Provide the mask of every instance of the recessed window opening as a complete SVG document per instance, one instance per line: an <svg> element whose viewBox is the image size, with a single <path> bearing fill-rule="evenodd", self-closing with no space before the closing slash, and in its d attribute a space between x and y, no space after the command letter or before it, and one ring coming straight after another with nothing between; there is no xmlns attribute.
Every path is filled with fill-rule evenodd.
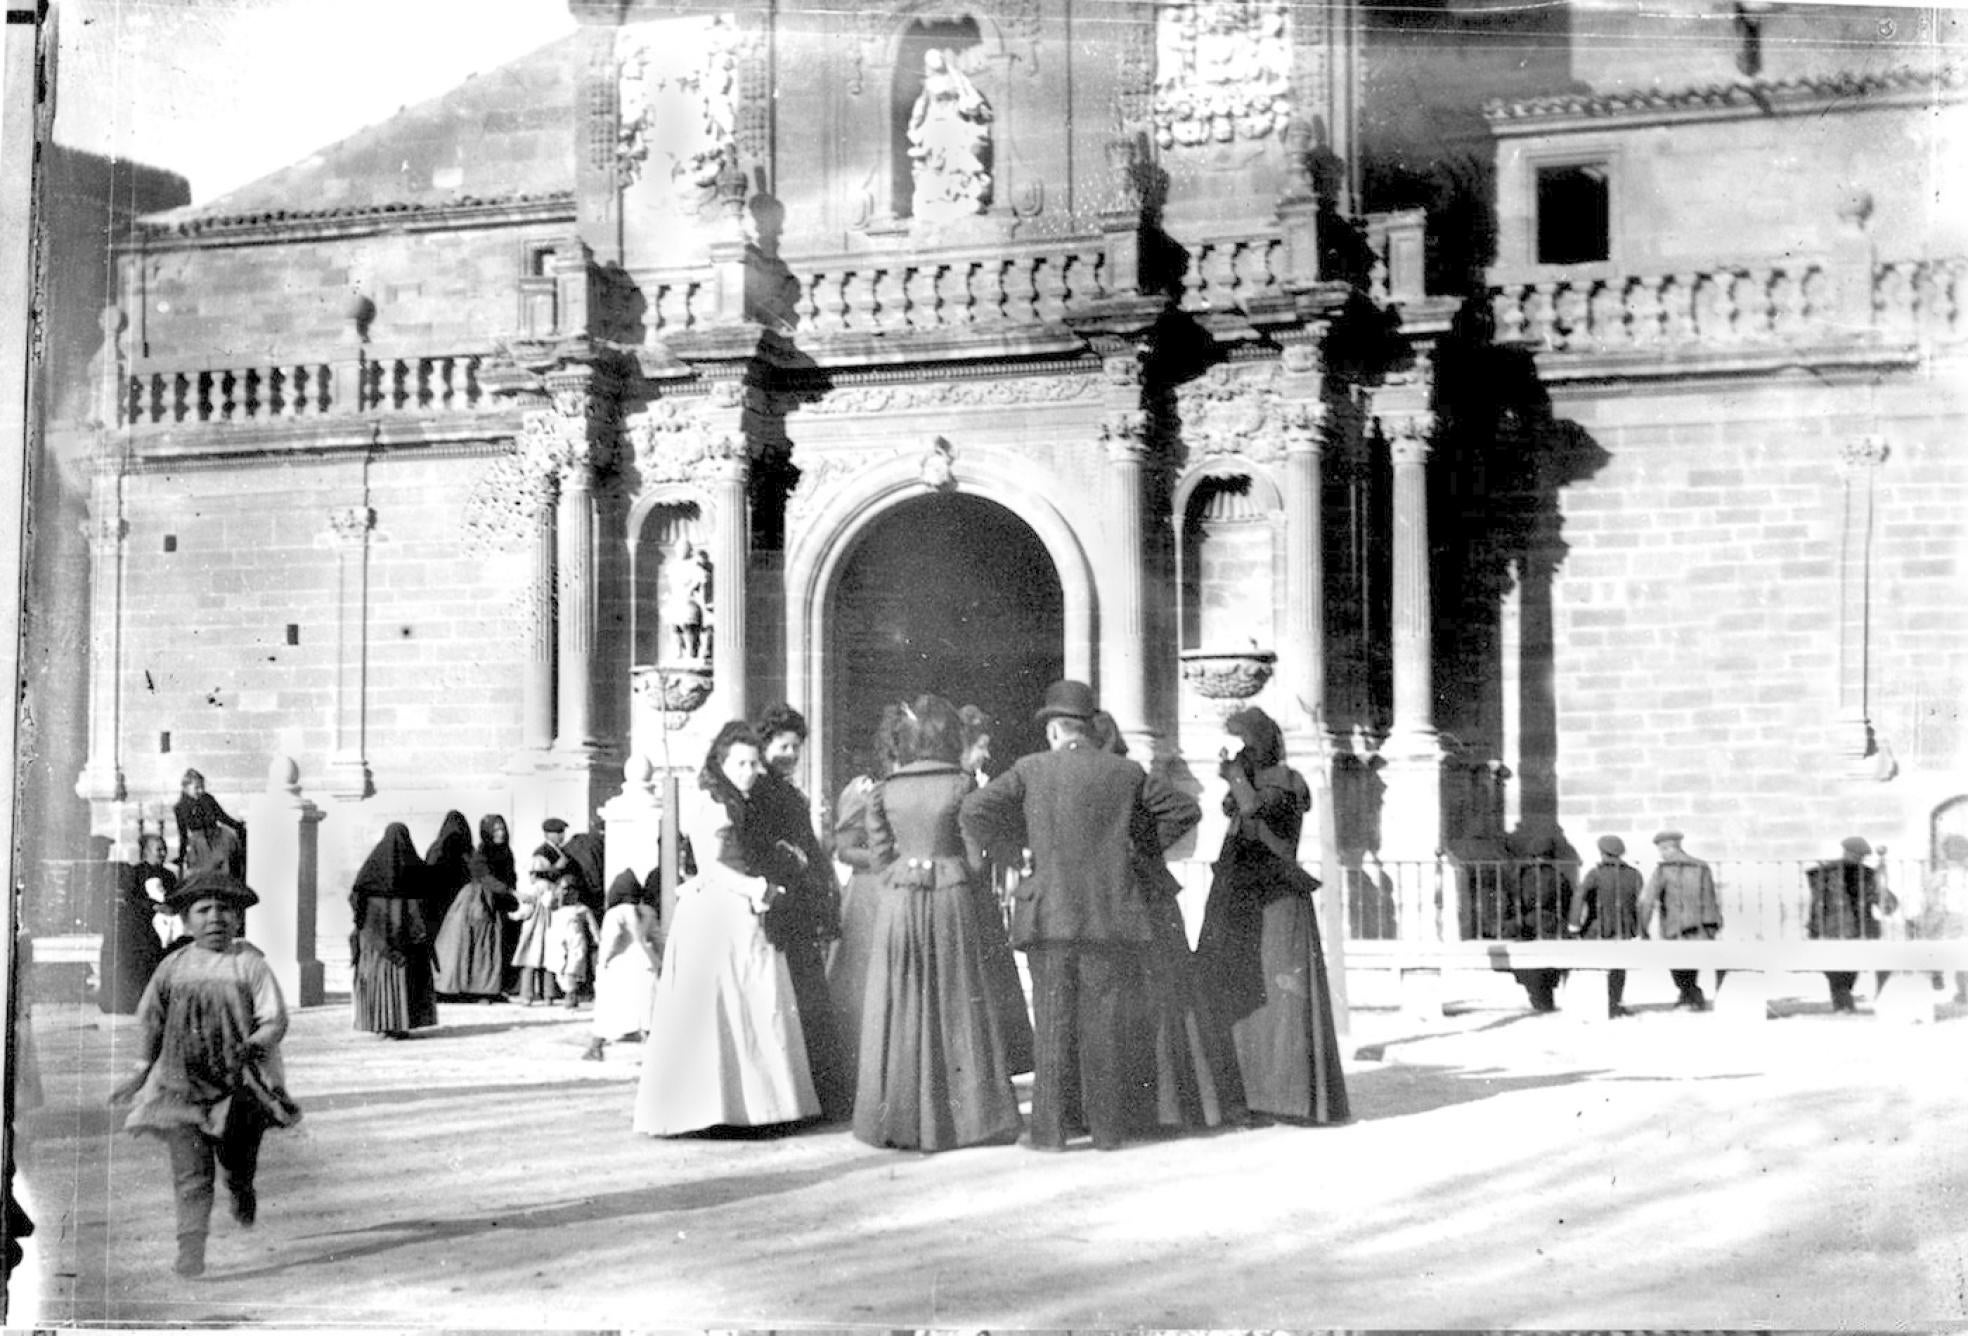
<svg viewBox="0 0 1968 1336"><path fill-rule="evenodd" d="M285 629L285 643L290 646L298 646L300 642L300 629L298 624L286 624Z"/></svg>
<svg viewBox="0 0 1968 1336"><path fill-rule="evenodd" d="M170 553L177 551L177 536L173 534L167 534L163 536L162 544L163 552Z"/></svg>
<svg viewBox="0 0 1968 1336"><path fill-rule="evenodd" d="M1562 265L1602 262L1610 260L1610 172L1604 163L1540 167L1536 173L1536 259L1539 264Z"/></svg>
<svg viewBox="0 0 1968 1336"><path fill-rule="evenodd" d="M172 734L168 731L161 731L159 735L158 751L161 755L172 751Z"/></svg>

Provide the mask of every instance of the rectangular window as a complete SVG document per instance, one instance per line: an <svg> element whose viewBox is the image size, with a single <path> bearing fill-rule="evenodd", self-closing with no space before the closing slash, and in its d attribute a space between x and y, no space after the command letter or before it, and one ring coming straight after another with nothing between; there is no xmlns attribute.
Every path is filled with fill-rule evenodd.
<svg viewBox="0 0 1968 1336"><path fill-rule="evenodd" d="M1539 167L1536 172L1536 259L1539 264L1564 265L1604 262L1610 259L1610 173L1604 163Z"/></svg>

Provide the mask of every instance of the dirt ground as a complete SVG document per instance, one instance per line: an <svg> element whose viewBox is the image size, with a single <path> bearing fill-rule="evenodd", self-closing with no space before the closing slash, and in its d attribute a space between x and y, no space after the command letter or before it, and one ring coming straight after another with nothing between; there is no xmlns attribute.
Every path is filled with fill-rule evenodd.
<svg viewBox="0 0 1968 1336"><path fill-rule="evenodd" d="M1452 988L1456 1014L1426 1023L1391 1012L1357 1012L1347 1047L1355 1121L1339 1129L1278 1126L1050 1157L1010 1146L922 1156L869 1149L837 1126L741 1139L646 1140L628 1129L640 1054L631 1046L583 1063L586 1015L513 1006L444 1006L442 1028L397 1045L352 1032L345 1003L298 1012L285 1049L304 1124L269 1138L262 1158L260 1225L244 1232L217 1211L206 1278L174 1278L169 1180L161 1147L121 1132L104 1098L134 1034L79 1005L40 1005L32 1018L49 1102L21 1120L24 1193L39 1228L11 1298L8 1325L767 1328L1840 1327L1877 1329L1968 1324L1968 1017L1919 1026L1830 1015L1808 976L1763 1024L1669 1010L1666 979L1628 989L1641 1014L1606 1023L1595 980L1573 980L1559 1015L1530 1016L1504 976L1469 976Z"/></svg>

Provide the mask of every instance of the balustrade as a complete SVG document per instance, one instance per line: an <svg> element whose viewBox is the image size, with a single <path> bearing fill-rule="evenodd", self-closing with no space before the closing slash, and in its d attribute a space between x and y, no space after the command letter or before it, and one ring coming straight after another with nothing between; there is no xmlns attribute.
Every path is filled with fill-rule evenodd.
<svg viewBox="0 0 1968 1336"><path fill-rule="evenodd" d="M1614 352L1699 345L1720 348L1834 340L1859 333L1832 308L1828 275L1818 262L1802 261L1784 265L1730 266L1653 275L1551 280L1507 285L1491 290L1495 335L1499 342L1528 343L1551 351ZM1887 263L1874 269L1871 294L1871 330L1894 342L1951 341L1964 333L1959 288L1968 258Z"/></svg>
<svg viewBox="0 0 1968 1336"><path fill-rule="evenodd" d="M483 355L476 352L419 356L368 356L346 361L307 360L215 368L166 363L139 363L126 379L123 417L125 426L144 427L215 423L258 423L363 414L469 412L487 405L487 397L477 378Z"/></svg>
<svg viewBox="0 0 1968 1336"><path fill-rule="evenodd" d="M1183 310L1236 310L1255 298L1277 294L1282 288L1281 270L1284 263L1284 240L1276 234L1256 237L1208 241L1190 249L1190 262L1183 277Z"/></svg>

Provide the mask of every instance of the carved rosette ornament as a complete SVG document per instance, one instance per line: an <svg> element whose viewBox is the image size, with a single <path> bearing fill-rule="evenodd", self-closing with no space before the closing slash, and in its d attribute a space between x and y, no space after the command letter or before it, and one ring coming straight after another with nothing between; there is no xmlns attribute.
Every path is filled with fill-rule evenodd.
<svg viewBox="0 0 1968 1336"><path fill-rule="evenodd" d="M1292 60L1284 0L1190 0L1160 8L1154 117L1158 142L1163 148L1260 140L1280 130L1290 120Z"/></svg>

